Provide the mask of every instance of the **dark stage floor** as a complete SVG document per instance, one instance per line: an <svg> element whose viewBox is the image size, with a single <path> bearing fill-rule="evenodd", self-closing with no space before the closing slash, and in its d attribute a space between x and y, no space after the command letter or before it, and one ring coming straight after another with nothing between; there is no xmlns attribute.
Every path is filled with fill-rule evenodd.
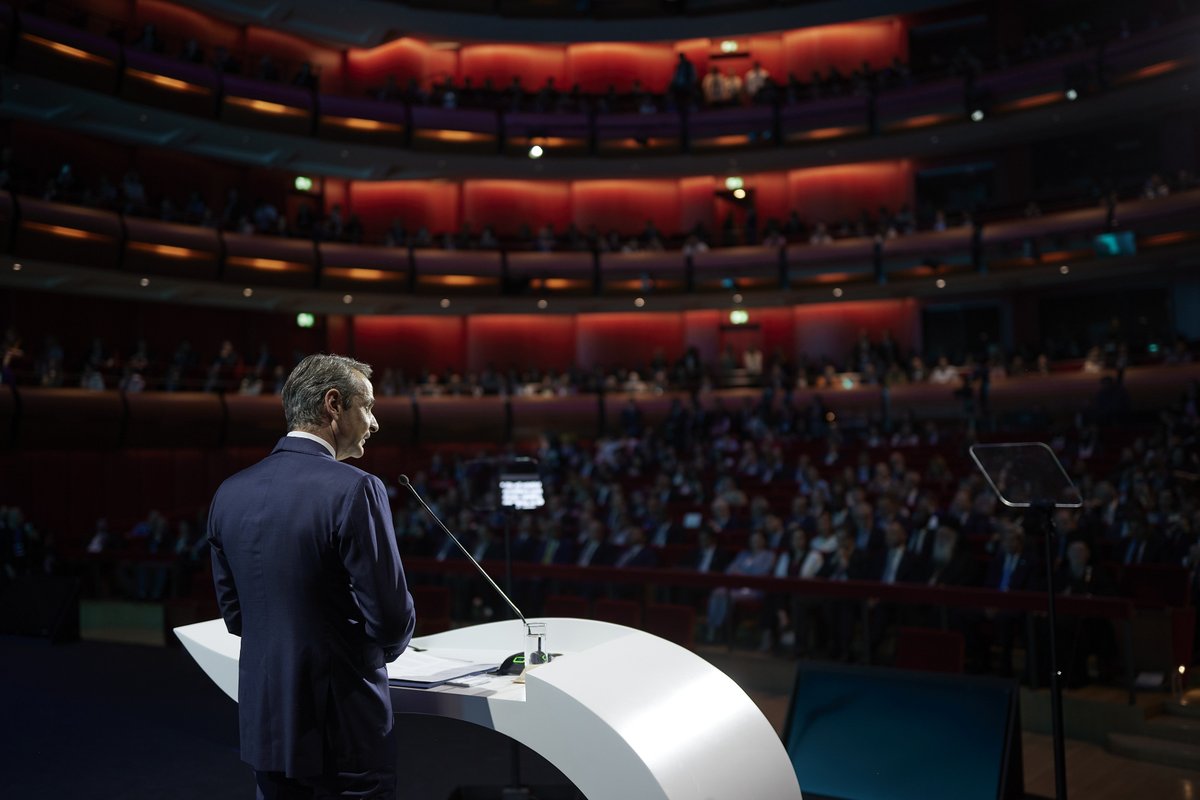
<svg viewBox="0 0 1200 800"><path fill-rule="evenodd" d="M86 642L53 646L39 640L0 636L0 795L6 798L43 798L123 800L210 800L254 797L252 771L238 759L236 705L216 688L182 649ZM508 779L511 761L507 738L468 724L426 717L402 717L398 730L402 776L399 797L408 800L447 800L458 786L502 786ZM524 779L534 785L558 786L556 791L542 791L538 796L569 797L576 794L561 785L561 775L536 755L524 750L521 767Z"/></svg>

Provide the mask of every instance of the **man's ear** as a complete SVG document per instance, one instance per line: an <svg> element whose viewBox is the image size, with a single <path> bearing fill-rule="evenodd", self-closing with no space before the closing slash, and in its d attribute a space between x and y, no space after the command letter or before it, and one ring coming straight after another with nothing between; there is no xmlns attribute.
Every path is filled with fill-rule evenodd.
<svg viewBox="0 0 1200 800"><path fill-rule="evenodd" d="M339 390L335 388L330 388L326 393L324 399L324 409L332 420L336 413L341 411L343 407L343 401Z"/></svg>

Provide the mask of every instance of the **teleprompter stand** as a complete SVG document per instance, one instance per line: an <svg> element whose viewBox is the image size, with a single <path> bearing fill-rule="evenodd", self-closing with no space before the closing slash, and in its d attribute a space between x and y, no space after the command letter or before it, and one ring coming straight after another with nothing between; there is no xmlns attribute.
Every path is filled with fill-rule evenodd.
<svg viewBox="0 0 1200 800"><path fill-rule="evenodd" d="M1029 509L1042 516L1045 524L1045 559L1047 579L1051 709L1055 776L1056 800L1066 800L1067 796L1062 700L1062 675L1058 665L1056 639L1057 625L1053 565L1054 508L1081 508L1082 498L1050 447L1042 443L1006 443L1002 444L975 444L970 449L970 455L1002 503L1011 508Z"/></svg>

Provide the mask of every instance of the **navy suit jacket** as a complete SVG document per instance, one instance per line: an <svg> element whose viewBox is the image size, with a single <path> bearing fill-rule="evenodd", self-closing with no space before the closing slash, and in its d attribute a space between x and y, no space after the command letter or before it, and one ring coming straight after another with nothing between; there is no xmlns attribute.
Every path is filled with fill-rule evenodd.
<svg viewBox="0 0 1200 800"><path fill-rule="evenodd" d="M216 492L210 512L209 531L217 599L228 630L241 637L238 694L242 759L258 770L283 772L292 777L370 769L393 720L385 665L402 654L412 635L416 617L398 553L386 491L379 479L355 467L336 461L318 441L285 436L266 459L227 479Z"/></svg>

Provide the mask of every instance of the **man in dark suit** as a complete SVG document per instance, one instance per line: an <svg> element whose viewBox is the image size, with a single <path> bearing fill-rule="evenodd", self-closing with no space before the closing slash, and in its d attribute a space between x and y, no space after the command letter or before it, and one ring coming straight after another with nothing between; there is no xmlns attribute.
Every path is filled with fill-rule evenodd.
<svg viewBox="0 0 1200 800"><path fill-rule="evenodd" d="M1019 522L1007 521L1002 523L1004 530L1001 541L1002 546L990 562L985 580L985 587L1003 592L1012 591L1029 591L1037 588L1036 575L1032 562L1024 553L1026 536ZM1024 612L986 609L983 616L992 621L993 640L1001 646L1000 674L1007 676L1012 672L1012 657L1016 635L1024 626ZM990 665L990 652L986 643L980 642L974 645L968 644L968 657L985 668Z"/></svg>
<svg viewBox="0 0 1200 800"><path fill-rule="evenodd" d="M285 383L282 398L289 431L266 459L226 480L214 496L209 523L215 586L221 613L230 632L241 637L238 696L242 758L255 769L260 799L315 797L394 798L395 777L393 719L385 665L403 653L414 631L415 614L398 553L385 488L379 479L342 461L362 456L365 442L377 429L369 366L341 356L313 355L300 362Z"/></svg>
<svg viewBox="0 0 1200 800"><path fill-rule="evenodd" d="M977 570L974 562L970 555L966 553L960 545L958 531L954 528L943 524L937 530L930 561L928 584L932 586L974 586L977 582Z"/></svg>

